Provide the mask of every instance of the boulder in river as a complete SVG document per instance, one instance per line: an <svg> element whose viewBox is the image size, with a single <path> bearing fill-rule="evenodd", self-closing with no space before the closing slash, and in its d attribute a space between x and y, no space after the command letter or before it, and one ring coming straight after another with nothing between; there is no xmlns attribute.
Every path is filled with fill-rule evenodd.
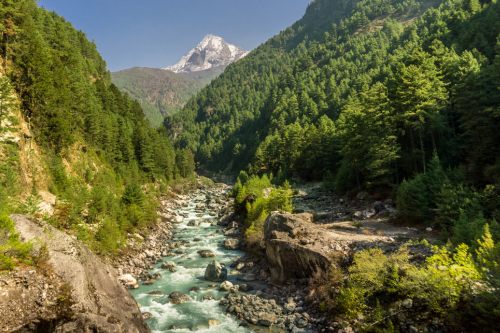
<svg viewBox="0 0 500 333"><path fill-rule="evenodd" d="M238 239L230 238L228 239L226 239L223 244L224 248L228 249L229 250L234 250L238 248L239 246L239 241Z"/></svg>
<svg viewBox="0 0 500 333"><path fill-rule="evenodd" d="M168 297L173 304L181 304L190 301L191 299L189 296L184 294L180 292L171 292Z"/></svg>
<svg viewBox="0 0 500 333"><path fill-rule="evenodd" d="M187 225L190 226L195 226L195 227L200 225L200 221L196 220L192 220L190 221L189 221Z"/></svg>
<svg viewBox="0 0 500 333"><path fill-rule="evenodd" d="M209 250L199 250L197 253L203 258L215 257L215 253L213 251Z"/></svg>
<svg viewBox="0 0 500 333"><path fill-rule="evenodd" d="M119 275L118 279L122 284L129 288L133 289L137 289L139 286L137 280L130 274L124 274L120 276Z"/></svg>
<svg viewBox="0 0 500 333"><path fill-rule="evenodd" d="M213 260L207 267L205 271L204 278L209 281L223 281L227 279L228 271L227 273L227 268L222 265L215 260Z"/></svg>
<svg viewBox="0 0 500 333"><path fill-rule="evenodd" d="M217 326L220 325L220 321L219 321L215 319L211 319L209 320L208 321L208 326L211 327Z"/></svg>
<svg viewBox="0 0 500 333"><path fill-rule="evenodd" d="M176 266L175 262L171 261L167 261L162 264L161 267L163 269L169 270L171 272L175 272L176 270Z"/></svg>
<svg viewBox="0 0 500 333"><path fill-rule="evenodd" d="M229 291L235 286L229 281L225 281L221 283L219 289L225 291Z"/></svg>

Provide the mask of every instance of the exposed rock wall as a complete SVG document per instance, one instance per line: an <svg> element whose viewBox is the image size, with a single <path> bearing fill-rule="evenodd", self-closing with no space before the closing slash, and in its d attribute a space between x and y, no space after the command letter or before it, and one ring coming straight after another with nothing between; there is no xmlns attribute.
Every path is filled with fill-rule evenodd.
<svg viewBox="0 0 500 333"><path fill-rule="evenodd" d="M140 333L149 331L143 320L137 304L128 292L118 281L117 274L114 268L102 260L74 238L44 223L31 220L23 215L13 215L12 218L21 237L27 241L32 241L36 244L46 244L49 254L48 262L61 281L69 286L71 291L72 304L69 318L60 321L53 330L57 332L121 332ZM29 318L33 321L45 320L43 318Z"/></svg>

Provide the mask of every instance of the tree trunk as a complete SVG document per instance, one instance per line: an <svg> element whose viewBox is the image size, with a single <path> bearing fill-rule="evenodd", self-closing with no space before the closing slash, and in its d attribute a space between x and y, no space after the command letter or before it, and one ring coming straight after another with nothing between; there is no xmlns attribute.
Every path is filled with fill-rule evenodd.
<svg viewBox="0 0 500 333"><path fill-rule="evenodd" d="M422 127L420 127L419 132L420 150L421 148L422 162L423 169L424 175L426 172L426 160L424 147L423 140L422 131Z"/></svg>
<svg viewBox="0 0 500 333"><path fill-rule="evenodd" d="M414 139L413 130L411 127L409 130L410 135L411 151L412 158L414 166L414 171L417 172L418 172L418 168L417 163L415 156L415 144Z"/></svg>

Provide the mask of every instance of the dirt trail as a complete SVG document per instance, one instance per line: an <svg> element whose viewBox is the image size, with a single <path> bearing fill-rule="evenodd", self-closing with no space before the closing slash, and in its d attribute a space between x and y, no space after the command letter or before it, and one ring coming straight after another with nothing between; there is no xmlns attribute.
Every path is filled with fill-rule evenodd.
<svg viewBox="0 0 500 333"><path fill-rule="evenodd" d="M347 200L329 191L323 190L319 182L296 186L297 192L293 199L295 211L313 214L313 222L310 226L311 231L333 242L337 241L356 242L393 242L397 240L402 240L418 238L423 232L409 227L395 225L389 222L390 218L395 215L395 208L390 200L383 202L371 200L364 193L353 200Z"/></svg>

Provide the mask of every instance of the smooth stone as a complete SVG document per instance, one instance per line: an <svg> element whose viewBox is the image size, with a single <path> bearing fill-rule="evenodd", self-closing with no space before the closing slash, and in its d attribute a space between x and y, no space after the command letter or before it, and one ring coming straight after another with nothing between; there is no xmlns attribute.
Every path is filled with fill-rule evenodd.
<svg viewBox="0 0 500 333"><path fill-rule="evenodd" d="M197 253L203 258L215 257L215 253L213 251L209 250L199 250Z"/></svg>

